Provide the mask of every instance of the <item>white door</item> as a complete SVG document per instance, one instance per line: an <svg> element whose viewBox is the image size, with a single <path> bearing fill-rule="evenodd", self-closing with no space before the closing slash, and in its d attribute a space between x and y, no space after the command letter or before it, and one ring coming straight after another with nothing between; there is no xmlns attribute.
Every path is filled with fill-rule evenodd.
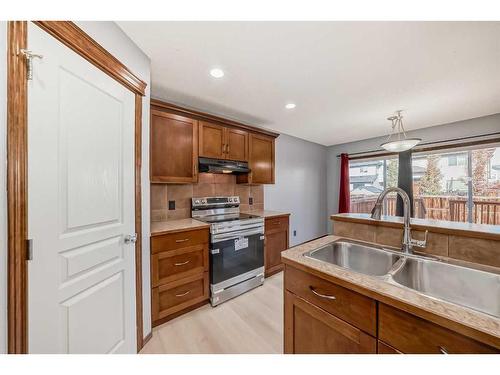
<svg viewBox="0 0 500 375"><path fill-rule="evenodd" d="M28 50L43 55L43 59L33 59L34 75L28 86L28 233L33 242L33 260L29 262L29 302L28 310L29 353L136 353L135 307L134 244L125 244L125 236L134 233L134 94L35 25L29 23L28 36Z"/></svg>

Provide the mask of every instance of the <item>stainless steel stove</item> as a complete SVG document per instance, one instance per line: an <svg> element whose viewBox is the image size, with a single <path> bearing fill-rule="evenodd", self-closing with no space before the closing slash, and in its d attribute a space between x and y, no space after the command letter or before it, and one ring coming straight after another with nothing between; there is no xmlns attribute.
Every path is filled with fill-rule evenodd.
<svg viewBox="0 0 500 375"><path fill-rule="evenodd" d="M240 213L240 201L238 195L229 197L214 197L192 198L192 217L210 224L210 279L211 305L215 306L225 301L263 284L264 280L264 219L255 215Z"/></svg>

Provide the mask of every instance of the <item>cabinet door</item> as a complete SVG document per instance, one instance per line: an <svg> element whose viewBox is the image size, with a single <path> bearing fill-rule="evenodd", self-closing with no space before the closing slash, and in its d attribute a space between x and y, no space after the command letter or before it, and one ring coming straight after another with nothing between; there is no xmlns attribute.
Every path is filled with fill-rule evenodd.
<svg viewBox="0 0 500 375"><path fill-rule="evenodd" d="M269 218L265 220L265 275L267 277L283 269L283 265L281 261L281 252L288 249L289 229L288 216L283 216L281 217Z"/></svg>
<svg viewBox="0 0 500 375"><path fill-rule="evenodd" d="M349 354L376 353L376 339L372 337L344 321L309 303L289 292L285 290L285 340L284 345L286 354Z"/></svg>
<svg viewBox="0 0 500 375"><path fill-rule="evenodd" d="M225 128L217 124L207 122L203 121L200 121L199 126L199 156L203 157L221 159L225 159L226 157L225 148L226 150L225 141Z"/></svg>
<svg viewBox="0 0 500 375"><path fill-rule="evenodd" d="M250 183L257 184L274 184L274 138L256 134L250 134L249 146L251 177Z"/></svg>
<svg viewBox="0 0 500 375"><path fill-rule="evenodd" d="M283 269L281 261L281 252L287 249L287 243L288 231L283 231L281 232L275 232L271 234L266 235L265 244L265 269L266 277Z"/></svg>
<svg viewBox="0 0 500 375"><path fill-rule="evenodd" d="M236 129L230 128L226 128L226 158L230 160L243 161L248 161L248 143L249 133L243 130Z"/></svg>
<svg viewBox="0 0 500 375"><path fill-rule="evenodd" d="M150 153L151 161L151 182L186 183L197 182L198 136L198 128L197 121L189 118L156 110L151 110L151 117Z"/></svg>

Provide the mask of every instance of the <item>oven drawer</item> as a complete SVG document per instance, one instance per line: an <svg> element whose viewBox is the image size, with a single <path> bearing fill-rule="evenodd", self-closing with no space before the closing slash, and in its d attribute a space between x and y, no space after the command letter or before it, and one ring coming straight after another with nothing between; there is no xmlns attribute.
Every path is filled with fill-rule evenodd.
<svg viewBox="0 0 500 375"><path fill-rule="evenodd" d="M195 275L208 271L208 243L199 245L153 254L151 257L151 268L152 286L155 287L173 281L184 278L188 276Z"/></svg>
<svg viewBox="0 0 500 375"><path fill-rule="evenodd" d="M153 254L165 251L172 250L203 244L208 244L209 240L209 229L200 229L198 230L194 230L179 232L157 236L153 236L151 239L151 250L152 254Z"/></svg>
<svg viewBox="0 0 500 375"><path fill-rule="evenodd" d="M174 282L156 287L152 289L152 313L154 321L161 319L205 300L208 300L209 296L208 273L208 272L178 280Z"/></svg>
<svg viewBox="0 0 500 375"><path fill-rule="evenodd" d="M370 298L349 290L326 280L288 266L286 269L285 288L294 294L349 323L373 336L376 336L376 301Z"/></svg>

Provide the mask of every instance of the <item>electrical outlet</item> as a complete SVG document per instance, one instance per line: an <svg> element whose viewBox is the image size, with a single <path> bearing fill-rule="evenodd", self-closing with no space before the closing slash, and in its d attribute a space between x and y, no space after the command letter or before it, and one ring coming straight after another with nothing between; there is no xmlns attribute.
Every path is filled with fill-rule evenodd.
<svg viewBox="0 0 500 375"><path fill-rule="evenodd" d="M168 209L171 210L175 210L175 200L169 200L168 203Z"/></svg>
<svg viewBox="0 0 500 375"><path fill-rule="evenodd" d="M253 198L251 197L249 197L249 205L253 205Z"/></svg>
<svg viewBox="0 0 500 375"><path fill-rule="evenodd" d="M295 230L293 230L293 236L296 237L297 233L297 231Z"/></svg>

